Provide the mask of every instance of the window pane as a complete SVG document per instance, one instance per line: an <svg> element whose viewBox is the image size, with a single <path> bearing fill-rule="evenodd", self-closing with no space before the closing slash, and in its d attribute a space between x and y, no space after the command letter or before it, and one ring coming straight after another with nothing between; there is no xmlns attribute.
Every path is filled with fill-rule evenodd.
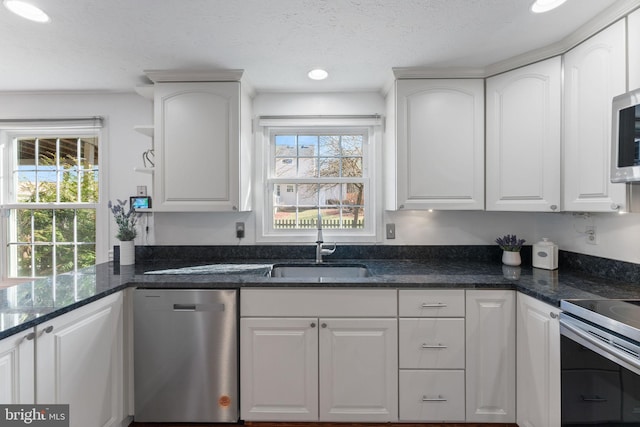
<svg viewBox="0 0 640 427"><path fill-rule="evenodd" d="M295 158L275 158L275 176L279 178L292 178L297 176L297 163Z"/></svg>
<svg viewBox="0 0 640 427"><path fill-rule="evenodd" d="M275 153L276 157L285 156L285 157L292 156L296 156L297 154L296 139L295 135L276 135L275 138Z"/></svg>
<svg viewBox="0 0 640 427"><path fill-rule="evenodd" d="M342 167L340 158L333 158L321 157L319 160L320 166L319 175L322 177L341 177L341 171Z"/></svg>
<svg viewBox="0 0 640 427"><path fill-rule="evenodd" d="M56 245L56 273L60 274L72 271L74 270L75 260L75 249L74 245Z"/></svg>
<svg viewBox="0 0 640 427"><path fill-rule="evenodd" d="M29 245L18 245L15 249L15 253L17 261L17 269L16 273L18 277L31 277L32 247Z"/></svg>
<svg viewBox="0 0 640 427"><path fill-rule="evenodd" d="M318 150L318 136L313 135L309 136L300 135L298 138L298 156L303 157L313 157L317 156Z"/></svg>
<svg viewBox="0 0 640 427"><path fill-rule="evenodd" d="M297 177L304 178L316 178L318 175L318 157L300 157L298 160L298 170Z"/></svg>
<svg viewBox="0 0 640 427"><path fill-rule="evenodd" d="M35 263L35 276L48 276L53 274L53 246L33 246L33 255Z"/></svg>
<svg viewBox="0 0 640 427"><path fill-rule="evenodd" d="M364 196L365 194L365 188L364 184L358 183L353 183L351 184L344 184L343 190L345 195L343 203L347 205L365 205L365 200Z"/></svg>
<svg viewBox="0 0 640 427"><path fill-rule="evenodd" d="M67 242L73 243L75 241L74 237L75 221L75 210L71 209L59 209L55 211L55 233L56 237L55 241L58 243Z"/></svg>
<svg viewBox="0 0 640 427"><path fill-rule="evenodd" d="M342 155L340 143L340 136L331 135L333 136L321 136L319 139L320 143L319 156L330 156L337 157Z"/></svg>
<svg viewBox="0 0 640 427"><path fill-rule="evenodd" d="M354 157L350 158L342 158L342 177L363 177L362 158L360 157Z"/></svg>
<svg viewBox="0 0 640 427"><path fill-rule="evenodd" d="M342 156L362 156L363 152L362 150L363 146L363 139L362 135L346 135L342 137Z"/></svg>
<svg viewBox="0 0 640 427"><path fill-rule="evenodd" d="M59 158L60 166L66 169L78 169L78 139L74 138L60 138L60 148L59 152L60 154Z"/></svg>
<svg viewBox="0 0 640 427"><path fill-rule="evenodd" d="M346 228L364 228L364 207L345 207L342 209L343 227Z"/></svg>
<svg viewBox="0 0 640 427"><path fill-rule="evenodd" d="M80 149L81 147L79 163L86 168L93 168L99 164L98 157L99 150L98 149L98 139L95 137L89 137L85 138L81 138L80 141Z"/></svg>
<svg viewBox="0 0 640 427"><path fill-rule="evenodd" d="M98 203L98 178L99 174L97 168L83 171L81 177L81 183L80 181L81 189L80 202L93 203Z"/></svg>
<svg viewBox="0 0 640 427"><path fill-rule="evenodd" d="M77 241L86 243L91 242L91 243L95 242L96 228L96 209L79 209L76 211L77 219Z"/></svg>
<svg viewBox="0 0 640 427"><path fill-rule="evenodd" d="M298 206L313 207L318 206L318 192L319 184L298 184L297 187L297 202Z"/></svg>
<svg viewBox="0 0 640 427"><path fill-rule="evenodd" d="M38 242L45 243L53 241L53 210L33 210L29 211L32 217L34 226L33 229L33 241ZM30 241L30 235L27 241Z"/></svg>
<svg viewBox="0 0 640 427"><path fill-rule="evenodd" d="M89 244L85 245L78 245L78 267L79 269L91 266L95 264L96 254L96 249L95 244Z"/></svg>

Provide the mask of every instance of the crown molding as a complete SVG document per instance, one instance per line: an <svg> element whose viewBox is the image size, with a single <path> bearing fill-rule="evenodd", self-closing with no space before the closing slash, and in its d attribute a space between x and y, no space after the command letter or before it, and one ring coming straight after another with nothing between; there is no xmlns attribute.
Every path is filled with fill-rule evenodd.
<svg viewBox="0 0 640 427"><path fill-rule="evenodd" d="M392 70L396 79L409 79L432 78L485 78L485 68L451 67L440 68L418 67L394 67Z"/></svg>

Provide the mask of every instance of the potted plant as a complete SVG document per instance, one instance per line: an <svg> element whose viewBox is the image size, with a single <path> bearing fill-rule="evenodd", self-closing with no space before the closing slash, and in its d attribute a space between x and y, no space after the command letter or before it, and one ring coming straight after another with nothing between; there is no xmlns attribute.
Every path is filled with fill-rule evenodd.
<svg viewBox="0 0 640 427"><path fill-rule="evenodd" d="M137 216L132 205L127 212L125 208L127 201L118 200L116 205L109 200L108 206L112 213L116 222L118 229L116 236L120 241L120 265L128 265L135 264L135 247L134 240L137 235L136 222L137 224Z"/></svg>
<svg viewBox="0 0 640 427"><path fill-rule="evenodd" d="M516 266L521 265L521 260L520 251L522 246L525 242L525 239L518 239L516 235L509 235L509 234L502 237L497 238L496 242L503 251L502 261L505 265Z"/></svg>

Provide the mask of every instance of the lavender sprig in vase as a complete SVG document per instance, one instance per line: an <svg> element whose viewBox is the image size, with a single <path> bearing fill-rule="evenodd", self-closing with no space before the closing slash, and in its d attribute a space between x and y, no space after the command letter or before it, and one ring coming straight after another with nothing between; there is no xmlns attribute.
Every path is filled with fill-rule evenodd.
<svg viewBox="0 0 640 427"><path fill-rule="evenodd" d="M525 239L518 239L516 235L506 235L503 237L497 238L496 242L500 247L503 251L502 260L503 264L511 266L518 266L522 263L520 252L522 246L525 242Z"/></svg>

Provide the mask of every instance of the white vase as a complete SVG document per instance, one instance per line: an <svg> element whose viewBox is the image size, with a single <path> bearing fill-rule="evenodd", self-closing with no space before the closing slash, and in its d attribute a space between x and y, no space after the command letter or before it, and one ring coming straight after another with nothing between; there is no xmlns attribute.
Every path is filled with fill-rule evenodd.
<svg viewBox="0 0 640 427"><path fill-rule="evenodd" d="M135 264L135 243L132 239L131 241L120 241L120 265L131 265Z"/></svg>
<svg viewBox="0 0 640 427"><path fill-rule="evenodd" d="M503 251L502 260L503 264L510 266L519 266L521 263L521 257L520 252L507 251Z"/></svg>

